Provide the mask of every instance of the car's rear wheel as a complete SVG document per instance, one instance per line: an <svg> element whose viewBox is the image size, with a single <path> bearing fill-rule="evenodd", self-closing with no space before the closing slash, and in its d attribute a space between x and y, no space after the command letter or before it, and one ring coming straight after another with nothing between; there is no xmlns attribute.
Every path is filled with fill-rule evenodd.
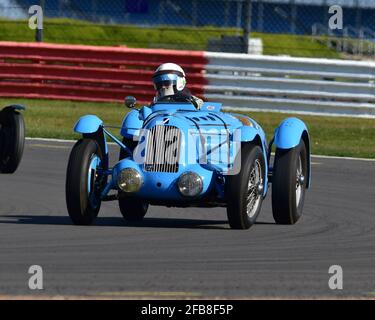
<svg viewBox="0 0 375 320"><path fill-rule="evenodd" d="M307 158L307 150L304 142L301 138L299 145L291 149L276 149L273 173L272 182L272 206L273 216L277 224L294 224L301 218L304 203L306 187L306 180L308 167Z"/></svg>
<svg viewBox="0 0 375 320"><path fill-rule="evenodd" d="M119 199L118 199L120 211L125 220L131 222L142 221L147 212L149 206L148 203L136 198L127 196L120 192L119 195ZM134 150L138 142L131 139L128 139L124 137L122 143L126 146L132 151ZM121 160L128 156L127 152L121 148L119 156L119 160Z"/></svg>
<svg viewBox="0 0 375 320"><path fill-rule="evenodd" d="M0 112L0 173L12 173L16 171L22 158L24 148L25 134L25 126L22 114L17 111L10 109L6 109Z"/></svg>
<svg viewBox="0 0 375 320"><path fill-rule="evenodd" d="M262 150L259 146L252 144L245 144L241 151L241 162L238 158L235 163L241 163L241 167L239 173L235 175L231 175L227 176L226 188L227 206L227 215L230 226L234 229L248 229L254 224L260 211L263 199L264 182L265 166L265 162Z"/></svg>
<svg viewBox="0 0 375 320"><path fill-rule="evenodd" d="M106 181L106 177L102 169L103 157L100 148L95 140L89 139L80 139L74 146L71 152L68 165L66 179L66 202L69 215L75 225L90 225L97 216L101 205L101 192L105 185Z"/></svg>

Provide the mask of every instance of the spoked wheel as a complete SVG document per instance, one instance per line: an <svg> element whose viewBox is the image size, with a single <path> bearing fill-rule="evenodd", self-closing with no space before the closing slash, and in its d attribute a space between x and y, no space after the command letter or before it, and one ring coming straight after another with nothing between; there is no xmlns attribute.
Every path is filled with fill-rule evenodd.
<svg viewBox="0 0 375 320"><path fill-rule="evenodd" d="M241 149L241 167L240 172L236 175L228 175L227 178L226 188L227 204L227 214L230 226L234 229L248 229L254 224L260 211L263 199L265 163L261 148L257 145L247 144ZM238 158L235 162L238 163Z"/></svg>
<svg viewBox="0 0 375 320"><path fill-rule="evenodd" d="M249 181L248 185L247 200L247 214L250 219L256 214L260 203L262 201L262 197L259 191L263 191L263 177L262 166L259 160L260 159L256 159L254 165L251 169Z"/></svg>
<svg viewBox="0 0 375 320"><path fill-rule="evenodd" d="M16 171L22 158L24 148L25 134L25 126L22 114L17 111L10 109L5 109L0 112L0 173L12 173Z"/></svg>
<svg viewBox="0 0 375 320"><path fill-rule="evenodd" d="M106 183L107 178L102 167L103 157L100 149L95 140L89 139L80 139L74 146L71 152L67 169L66 184L66 201L69 215L75 225L87 225L91 224L97 216L101 205L101 193Z"/></svg>
<svg viewBox="0 0 375 320"><path fill-rule="evenodd" d="M297 147L288 150L278 149L276 150L272 185L272 208L275 221L280 224L293 224L297 222L302 215L306 189L307 165L307 151L303 140L302 139Z"/></svg>
<svg viewBox="0 0 375 320"><path fill-rule="evenodd" d="M149 206L148 203L134 197L130 197L120 192L119 195L119 199L118 199L120 211L125 220L131 222L142 221L147 212ZM123 138L122 142L132 151L133 151L136 146L138 142L131 139ZM128 154L121 148L119 156L119 160L124 159Z"/></svg>
<svg viewBox="0 0 375 320"><path fill-rule="evenodd" d="M305 175L303 171L302 160L302 159L301 155L299 155L297 163L296 182L296 207L298 208L304 199L305 191L304 185L305 181Z"/></svg>

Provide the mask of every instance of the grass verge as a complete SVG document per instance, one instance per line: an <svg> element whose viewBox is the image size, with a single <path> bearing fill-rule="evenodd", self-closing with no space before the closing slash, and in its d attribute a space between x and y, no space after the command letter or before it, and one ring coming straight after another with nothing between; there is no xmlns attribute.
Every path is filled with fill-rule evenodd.
<svg viewBox="0 0 375 320"><path fill-rule="evenodd" d="M241 35L242 31L232 28L202 27L180 27L172 26L150 27L140 27L132 25L98 24L83 21L68 19L46 19L44 22L43 41L54 43L63 43L97 45L125 45L129 47L158 48L163 48L197 50L207 50L207 43L210 38L218 39L223 35ZM341 58L339 54L334 50L327 48L325 42L313 41L311 36L304 36L283 34L254 33L250 36L263 39L264 55L285 55L307 57ZM35 41L35 31L28 28L28 22L24 20L10 20L0 19L0 40L11 41Z"/></svg>
<svg viewBox="0 0 375 320"><path fill-rule="evenodd" d="M28 137L34 137L68 139L76 139L80 136L75 134L72 129L75 123L80 116L87 114L96 114L108 125L120 126L124 116L128 111L122 104L112 103L88 103L67 101L10 99L0 99L0 105L3 106L16 103L25 105L27 109L24 114L27 128L26 132ZM309 129L312 142L312 153L322 155L375 158L375 119L369 119L334 117L309 116L297 116L305 122ZM276 113L251 112L249 115L261 124L267 135L268 139L272 138L273 131L280 122L289 115ZM111 130L116 134L119 130Z"/></svg>

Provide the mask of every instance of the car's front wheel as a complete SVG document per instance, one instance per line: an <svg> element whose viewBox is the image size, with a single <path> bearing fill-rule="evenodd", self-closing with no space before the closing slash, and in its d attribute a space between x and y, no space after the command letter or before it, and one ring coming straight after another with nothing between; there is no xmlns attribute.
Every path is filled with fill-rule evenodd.
<svg viewBox="0 0 375 320"><path fill-rule="evenodd" d="M131 197L125 197L127 196L121 197L120 195L119 200L119 206L121 213L125 220L131 222L142 221L147 212L148 208L149 205L143 201L139 199Z"/></svg>
<svg viewBox="0 0 375 320"><path fill-rule="evenodd" d="M94 139L80 139L74 146L71 152L67 169L66 180L66 202L69 215L75 225L90 225L97 216L100 209L101 201L101 193L106 181L106 176L104 175L102 166L103 158L100 148Z"/></svg>
<svg viewBox="0 0 375 320"><path fill-rule="evenodd" d="M300 144L291 149L276 149L273 173L272 182L272 209L275 222L279 224L294 224L299 220L302 215L302 211L305 197L307 172L308 168L306 147L304 142L301 138Z"/></svg>
<svg viewBox="0 0 375 320"><path fill-rule="evenodd" d="M227 204L227 214L230 226L234 229L248 229L254 224L260 211L263 199L264 182L265 166L265 162L262 150L258 145L250 144L245 144L241 151L241 162L237 158L235 163L242 165L238 174L227 176L226 190Z"/></svg>

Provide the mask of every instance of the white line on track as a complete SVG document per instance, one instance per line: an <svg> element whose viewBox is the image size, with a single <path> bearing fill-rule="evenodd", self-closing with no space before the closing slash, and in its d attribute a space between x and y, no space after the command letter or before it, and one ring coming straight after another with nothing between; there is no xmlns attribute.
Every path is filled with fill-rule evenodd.
<svg viewBox="0 0 375 320"><path fill-rule="evenodd" d="M347 160L363 161L374 162L375 162L375 159L365 158L347 157L332 156L318 155L310 155L314 158L329 159Z"/></svg>
<svg viewBox="0 0 375 320"><path fill-rule="evenodd" d="M364 161L371 162L375 162L375 159L364 158L348 157L331 156L319 155L310 155L314 158L329 159L345 160ZM33 138L27 137L26 140L29 141L35 141L48 142L67 143L74 143L77 141L75 140L53 139L51 138ZM116 145L116 143L112 142L107 143L110 145Z"/></svg>

